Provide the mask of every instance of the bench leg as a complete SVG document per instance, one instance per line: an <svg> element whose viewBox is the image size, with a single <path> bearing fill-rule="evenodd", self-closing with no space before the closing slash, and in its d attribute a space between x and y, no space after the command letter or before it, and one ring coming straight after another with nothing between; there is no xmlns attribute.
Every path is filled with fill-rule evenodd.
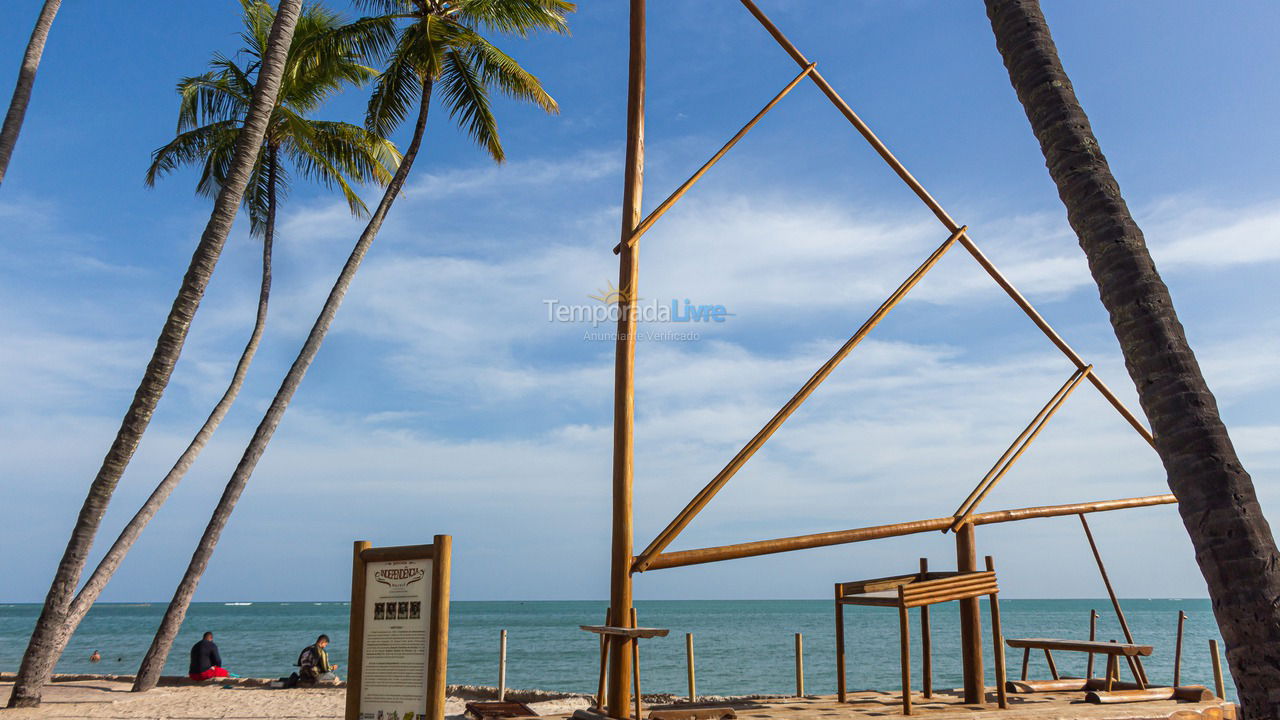
<svg viewBox="0 0 1280 720"><path fill-rule="evenodd" d="M1118 673L1118 669L1116 656L1109 653L1106 668L1106 673L1105 692L1112 692L1113 683Z"/></svg>
<svg viewBox="0 0 1280 720"><path fill-rule="evenodd" d="M1045 657L1051 673L1052 679L1056 680L1060 679L1057 669L1050 650L1046 647L1044 650Z"/></svg>
<svg viewBox="0 0 1280 720"><path fill-rule="evenodd" d="M909 650L909 621L907 608L899 606L900 627L902 691L903 715L911 715L910 659Z"/></svg>
<svg viewBox="0 0 1280 720"><path fill-rule="evenodd" d="M922 696L927 699L932 698L931 638L930 616L929 607L925 605L920 607L922 654Z"/></svg>
<svg viewBox="0 0 1280 720"><path fill-rule="evenodd" d="M1021 678L1022 682L1028 680L1028 669L1030 649L1031 648L1027 647L1024 650L1022 663Z"/></svg>
<svg viewBox="0 0 1280 720"><path fill-rule="evenodd" d="M1001 627L998 599L997 594L990 594L989 600L994 648L994 664L998 706L1001 709L1007 709L1008 705L1007 698L1005 656L1004 645Z"/></svg>
<svg viewBox="0 0 1280 720"><path fill-rule="evenodd" d="M843 704L846 700L845 639L844 634L843 606L839 599L841 589L838 583L835 587L836 596L835 609L835 615L837 678L838 701Z"/></svg>

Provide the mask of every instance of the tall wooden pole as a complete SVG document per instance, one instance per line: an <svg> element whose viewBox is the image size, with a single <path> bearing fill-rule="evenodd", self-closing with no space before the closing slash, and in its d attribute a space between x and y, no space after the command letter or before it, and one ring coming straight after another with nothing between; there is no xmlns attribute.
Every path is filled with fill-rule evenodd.
<svg viewBox="0 0 1280 720"><path fill-rule="evenodd" d="M626 151L622 208L621 237L624 246L620 253L618 325L616 342L613 465L613 515L610 590L611 614L615 622L622 624L631 621L633 605L631 569L633 546L632 488L633 484L634 372L639 245L627 243L641 220L646 49L645 44L645 0L630 0L630 24ZM607 713L614 718L627 718L630 711L633 639L613 635L610 640L607 691Z"/></svg>
<svg viewBox="0 0 1280 720"><path fill-rule="evenodd" d="M352 588L350 600L350 616L349 623L347 687L353 688L353 692L347 692L345 700L345 718L352 720L359 717L360 694L358 690L361 686L363 667L364 609L366 586L366 571L362 553L371 547L370 541L355 541L353 545Z"/></svg>
<svg viewBox="0 0 1280 720"><path fill-rule="evenodd" d="M979 599L975 598L959 600L964 694L966 704L983 703L985 699L985 682L982 655L982 634ZM972 523L966 523L956 531L957 569L963 572L978 571L974 527Z"/></svg>

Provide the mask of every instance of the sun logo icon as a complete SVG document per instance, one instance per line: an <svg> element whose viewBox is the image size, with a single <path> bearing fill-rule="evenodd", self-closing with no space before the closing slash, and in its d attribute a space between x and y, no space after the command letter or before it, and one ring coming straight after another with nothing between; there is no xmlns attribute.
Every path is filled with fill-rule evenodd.
<svg viewBox="0 0 1280 720"><path fill-rule="evenodd" d="M607 305L620 304L627 300L627 295L626 290L620 290L615 287L611 281L607 282L607 290L598 290L599 295L588 295L590 299L597 300ZM639 297L634 299L638 301Z"/></svg>

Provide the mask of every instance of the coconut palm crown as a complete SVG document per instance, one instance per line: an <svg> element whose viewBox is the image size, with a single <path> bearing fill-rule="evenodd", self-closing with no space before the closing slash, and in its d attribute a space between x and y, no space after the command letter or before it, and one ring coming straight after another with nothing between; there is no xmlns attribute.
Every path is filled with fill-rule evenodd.
<svg viewBox="0 0 1280 720"><path fill-rule="evenodd" d="M506 159L491 106L490 88L514 99L532 103L548 112L558 112L558 105L542 87L540 81L482 35L486 32L522 37L538 31L568 34L566 15L576 9L568 0L355 0L358 7L380 14L378 20L395 22L394 44L370 98L365 125L371 132L386 136L405 120L422 93L438 87L452 117L497 162Z"/></svg>
<svg viewBox="0 0 1280 720"><path fill-rule="evenodd" d="M299 18L277 102L243 202L255 234L264 234L273 201L284 198L291 184L291 168L303 177L340 190L353 213L363 215L368 210L353 186L370 183L387 184L401 157L394 145L379 134L350 123L314 120L308 117L347 85L363 85L378 75L376 71L362 63L366 55L384 50L386 31L377 23L344 24L341 17L317 4L307 4ZM239 54L249 61L243 66L230 58L215 53L209 72L178 81L180 101L177 137L155 152L145 182L152 186L157 178L187 164L202 166L197 190L202 194L215 196L226 176L235 143L252 94L254 80L274 18L274 9L265 0L242 0L245 29L241 34L245 46Z"/></svg>

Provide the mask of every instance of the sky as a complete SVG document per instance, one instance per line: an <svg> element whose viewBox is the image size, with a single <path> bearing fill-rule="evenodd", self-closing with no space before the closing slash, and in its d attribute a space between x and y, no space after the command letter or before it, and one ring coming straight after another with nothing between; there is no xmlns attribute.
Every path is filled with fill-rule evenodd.
<svg viewBox="0 0 1280 720"><path fill-rule="evenodd" d="M352 540L395 546L454 535L454 599L605 599L608 589L613 346L608 325L556 320L555 307L594 309L616 278L625 118L626 12L620 0L589 0L571 17L572 37L496 38L560 101L558 116L500 99L495 105L509 161L497 167L437 108L420 159L222 538L196 600L346 600ZM143 187L150 152L174 134L177 79L238 48L238 2L121 3L106 12L69 0L55 21L21 138L0 195L0 547L0 602L41 600L81 503L131 397L210 208L188 170ZM637 353L635 495L637 548L644 546L947 234L811 83L801 84L642 239L639 293L644 303L723 306L723 322L645 322ZM1280 520L1279 318L1280 176L1276 175L1280 5L1264 3L1045 1L1045 10L1066 68L1149 245L1269 519ZM1073 368L960 249L946 256L671 546L682 549L949 515ZM1139 407L1112 330L996 49L981 2L760 0L761 6L1130 408ZM281 211L269 328L238 405L102 595L105 601L167 600L223 487L363 225L325 188L297 185ZM737 2L650 0L644 210L654 208L798 71ZM92 558L96 560L185 446L221 393L252 325L260 246L237 221L170 386L104 520ZM1167 493L1157 456L1090 387L1080 388L982 506L990 510ZM951 537L928 534L637 575L637 598L826 598L833 581L908 572L925 555L939 568L955 562ZM1090 523L1122 597L1203 597L1207 593L1176 511L1169 506L1093 515ZM1069 516L979 528L979 553L992 554L1009 597L1100 597L1105 593L1077 521ZM19 0L0 8L0 72L14 73L40 2ZM359 123L368 91L353 87L316 115Z"/></svg>

